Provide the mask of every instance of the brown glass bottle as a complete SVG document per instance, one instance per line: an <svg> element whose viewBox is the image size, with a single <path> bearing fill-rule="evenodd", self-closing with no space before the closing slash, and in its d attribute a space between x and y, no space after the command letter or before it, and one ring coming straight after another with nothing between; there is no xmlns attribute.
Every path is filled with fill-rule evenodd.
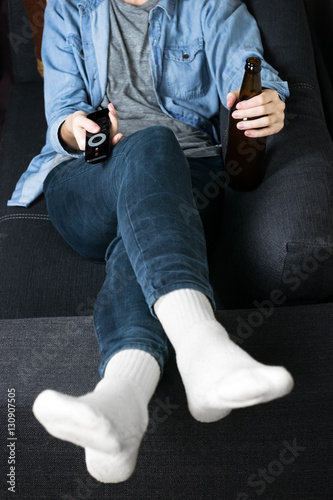
<svg viewBox="0 0 333 500"><path fill-rule="evenodd" d="M232 114L236 108L237 102L254 97L262 92L261 81L261 60L256 57L251 57L246 60L244 77L240 91L239 98L230 110L228 137L228 141L225 159L225 169L228 175L227 180L228 185L233 189L241 191L250 191L256 189L262 181L265 171L265 158L266 138L251 138L244 135L244 130L237 129L237 123L241 120L233 119Z"/></svg>

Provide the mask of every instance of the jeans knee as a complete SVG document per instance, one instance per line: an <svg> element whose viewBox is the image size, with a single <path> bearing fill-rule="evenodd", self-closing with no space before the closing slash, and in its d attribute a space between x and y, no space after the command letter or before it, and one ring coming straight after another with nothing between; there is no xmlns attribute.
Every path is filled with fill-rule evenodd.
<svg viewBox="0 0 333 500"><path fill-rule="evenodd" d="M173 131L167 127L158 125L149 127L136 132L119 143L120 147L116 151L121 154L125 153L128 162L131 166L140 165L154 166L156 168L160 165L168 164L169 168L175 165L186 165L188 170L188 164L184 153Z"/></svg>
<svg viewBox="0 0 333 500"><path fill-rule="evenodd" d="M161 125L153 125L149 127L148 127L142 131L145 134L151 135L155 137L165 138L173 140L175 139L177 140L175 135L171 128Z"/></svg>
<svg viewBox="0 0 333 500"><path fill-rule="evenodd" d="M154 125L141 130L133 135L133 139L138 141L143 147L147 144L151 148L152 144L154 147L152 153L154 153L154 151L158 151L159 148L165 144L169 146L176 146L180 148L178 141L173 131L168 127L160 125Z"/></svg>

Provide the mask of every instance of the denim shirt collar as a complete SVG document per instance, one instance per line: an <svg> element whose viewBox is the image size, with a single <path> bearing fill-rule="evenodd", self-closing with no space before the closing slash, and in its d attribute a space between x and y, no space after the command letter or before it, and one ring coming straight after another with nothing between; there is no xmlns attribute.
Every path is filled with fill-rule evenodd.
<svg viewBox="0 0 333 500"><path fill-rule="evenodd" d="M108 2L108 0L82 0L82 1L78 3L78 8L81 16L82 15L89 15L91 11L95 10L100 4L104 2Z"/></svg>
<svg viewBox="0 0 333 500"><path fill-rule="evenodd" d="M82 0L78 5L79 10L81 15L89 15L89 13L99 7L100 3L107 2L110 0ZM170 20L174 17L175 9L177 0L159 0L158 6L162 8L166 13Z"/></svg>
<svg viewBox="0 0 333 500"><path fill-rule="evenodd" d="M170 20L173 18L175 11L176 4L177 0L160 0L157 6L160 7L165 10L165 11L167 15Z"/></svg>

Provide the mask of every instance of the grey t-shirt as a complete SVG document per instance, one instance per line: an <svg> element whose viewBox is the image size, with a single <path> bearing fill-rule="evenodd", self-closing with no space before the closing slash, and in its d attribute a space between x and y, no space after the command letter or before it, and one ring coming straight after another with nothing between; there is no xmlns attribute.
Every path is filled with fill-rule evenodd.
<svg viewBox="0 0 333 500"><path fill-rule="evenodd" d="M215 145L209 136L195 127L170 117L161 110L156 97L149 59L148 18L150 10L157 5L159 0L149 0L140 6L127 3L122 0L110 0L110 9L111 31L108 60L108 79L106 93L101 106L106 108L109 101L113 103L117 111L119 119L119 130L125 137L137 131L152 125L163 125L172 129L186 155L190 157L221 156L221 148Z"/></svg>

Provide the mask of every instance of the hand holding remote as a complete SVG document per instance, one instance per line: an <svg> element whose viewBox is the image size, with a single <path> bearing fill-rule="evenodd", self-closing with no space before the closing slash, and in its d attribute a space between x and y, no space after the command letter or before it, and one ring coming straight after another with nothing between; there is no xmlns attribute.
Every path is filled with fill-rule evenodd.
<svg viewBox="0 0 333 500"><path fill-rule="evenodd" d="M101 129L95 122L88 118L86 113L83 111L77 111L66 118L60 129L60 137L65 144L72 149L77 150L85 151L86 147L86 131L95 134ZM112 122L110 134L110 140L111 146L115 146L122 137L122 133L118 133L118 120L117 113L112 103L109 103L108 107L110 123Z"/></svg>

